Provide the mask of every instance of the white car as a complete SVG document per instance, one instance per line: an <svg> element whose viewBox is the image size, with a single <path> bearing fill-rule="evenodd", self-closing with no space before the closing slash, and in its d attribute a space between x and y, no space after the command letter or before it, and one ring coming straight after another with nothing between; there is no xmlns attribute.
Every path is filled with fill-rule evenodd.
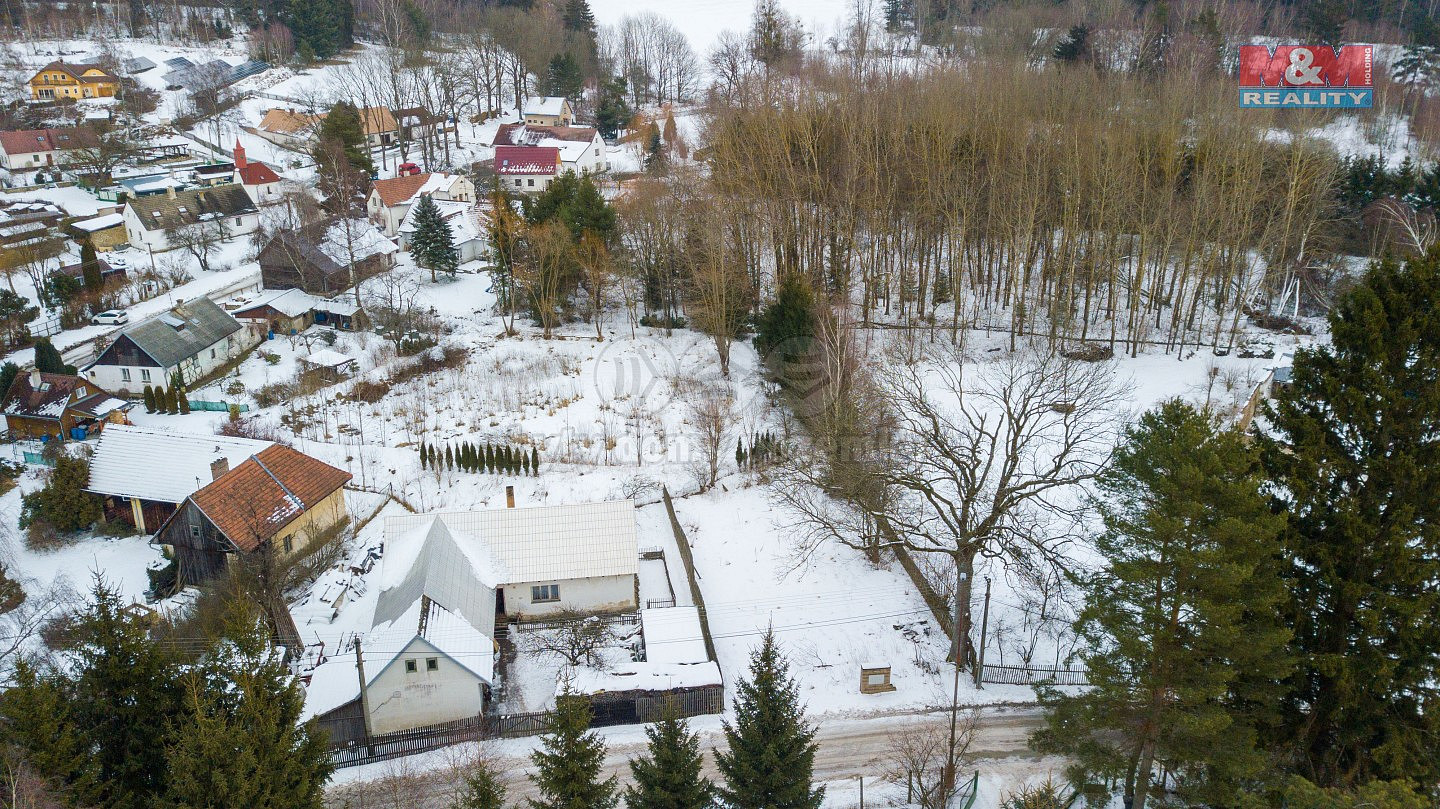
<svg viewBox="0 0 1440 809"><path fill-rule="evenodd" d="M108 310L94 315L91 319L91 323L95 325L123 325L129 322L128 313L118 310Z"/></svg>

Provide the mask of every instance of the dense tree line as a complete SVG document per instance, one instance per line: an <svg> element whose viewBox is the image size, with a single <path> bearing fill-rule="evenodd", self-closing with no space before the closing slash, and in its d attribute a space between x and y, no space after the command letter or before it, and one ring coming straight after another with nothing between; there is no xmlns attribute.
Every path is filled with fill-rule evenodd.
<svg viewBox="0 0 1440 809"><path fill-rule="evenodd" d="M15 685L0 696L0 736L4 743L7 800L24 806L191 807L270 807L274 809L322 806L322 787L331 770L323 737L312 721L300 722L305 692L271 644L270 636L248 611L237 609L226 615L220 634L192 643L161 642L152 637L148 622L126 609L118 593L103 582L95 583L88 606L68 622L58 660L18 663Z"/></svg>

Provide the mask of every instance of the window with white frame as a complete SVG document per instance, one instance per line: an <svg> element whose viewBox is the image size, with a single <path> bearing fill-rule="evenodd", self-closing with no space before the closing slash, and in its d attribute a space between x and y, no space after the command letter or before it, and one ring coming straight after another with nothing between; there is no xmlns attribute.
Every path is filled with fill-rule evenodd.
<svg viewBox="0 0 1440 809"><path fill-rule="evenodd" d="M151 373L149 369L141 369L141 382L151 382Z"/></svg>
<svg viewBox="0 0 1440 809"><path fill-rule="evenodd" d="M122 381L127 382L131 381L131 372L129 368L121 368L121 375Z"/></svg>
<svg viewBox="0 0 1440 809"><path fill-rule="evenodd" d="M406 673L416 673L418 670L418 664L416 659L407 659L405 662L405 669Z"/></svg>
<svg viewBox="0 0 1440 809"><path fill-rule="evenodd" d="M426 667L427 671L438 671L438 658L431 657L426 659Z"/></svg>
<svg viewBox="0 0 1440 809"><path fill-rule="evenodd" d="M532 603L553 602L560 600L560 596L558 584L532 585Z"/></svg>

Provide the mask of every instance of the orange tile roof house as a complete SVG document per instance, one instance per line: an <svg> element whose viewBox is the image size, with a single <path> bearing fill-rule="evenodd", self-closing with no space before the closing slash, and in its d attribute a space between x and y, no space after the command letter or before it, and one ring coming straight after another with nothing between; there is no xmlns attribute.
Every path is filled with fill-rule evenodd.
<svg viewBox="0 0 1440 809"><path fill-rule="evenodd" d="M152 543L172 546L178 563L179 585L199 584L224 572L230 556L268 550L285 557L302 552L331 536L349 519L342 490L352 475L284 445L276 444L256 453L231 470L223 459L212 468L213 481L188 497L155 534Z"/></svg>
<svg viewBox="0 0 1440 809"><path fill-rule="evenodd" d="M113 97L119 91L119 78L96 64L68 64L58 60L47 65L33 76L28 83L33 99L92 98Z"/></svg>
<svg viewBox="0 0 1440 809"><path fill-rule="evenodd" d="M372 189L367 201L367 210L373 220L377 222L386 236L394 237L405 217L413 200L421 193L429 195L437 201L476 202L476 190L472 182L461 175L441 173L423 173L414 175L378 180L372 183Z"/></svg>
<svg viewBox="0 0 1440 809"><path fill-rule="evenodd" d="M294 146L309 140L313 130L318 124L322 116L304 112L298 112L294 109L272 108L265 113L256 129L255 134L278 145L287 146Z"/></svg>

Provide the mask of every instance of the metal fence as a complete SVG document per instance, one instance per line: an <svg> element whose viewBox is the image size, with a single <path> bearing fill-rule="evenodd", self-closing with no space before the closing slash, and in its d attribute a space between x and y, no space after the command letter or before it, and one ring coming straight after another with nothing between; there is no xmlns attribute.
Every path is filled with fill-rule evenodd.
<svg viewBox="0 0 1440 809"><path fill-rule="evenodd" d="M191 399L189 403L191 410L223 412L228 412L232 404L221 401L215 401L197 400ZM239 412L248 412L249 408L248 404L237 404Z"/></svg>
<svg viewBox="0 0 1440 809"><path fill-rule="evenodd" d="M1028 667L995 665L987 663L983 667L980 678L982 683L1017 685L1034 685L1041 682L1050 682L1056 685L1069 686L1089 686L1088 672L1083 669L1044 667Z"/></svg>

